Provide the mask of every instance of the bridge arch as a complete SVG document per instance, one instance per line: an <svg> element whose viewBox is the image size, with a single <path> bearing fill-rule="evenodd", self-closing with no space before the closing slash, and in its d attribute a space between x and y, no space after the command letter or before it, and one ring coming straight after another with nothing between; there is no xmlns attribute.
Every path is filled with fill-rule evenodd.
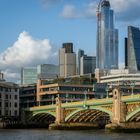
<svg viewBox="0 0 140 140"><path fill-rule="evenodd" d="M84 107L86 108L81 108L77 110L74 111L65 118L65 122L68 122L73 116L78 115L78 113L84 112L82 113L85 114L83 113L87 114L86 113L90 115L91 115L92 118L93 116L94 115L99 115L97 116L101 115L100 116L102 115L102 117L104 113L104 116L107 115L111 118L110 119L112 118L113 114L112 112L106 109L99 107L92 107L88 108Z"/></svg>
<svg viewBox="0 0 140 140"><path fill-rule="evenodd" d="M132 118L136 116L135 115L139 114L140 117L140 107L139 107L137 108L132 112L126 116L126 121L128 121Z"/></svg>
<svg viewBox="0 0 140 140"><path fill-rule="evenodd" d="M29 117L31 118L28 118L29 125L30 124L32 124L36 126L46 127L50 124L55 122L55 114L47 111L37 111L39 112L35 112Z"/></svg>
<svg viewBox="0 0 140 140"><path fill-rule="evenodd" d="M55 117L55 112L43 111L36 111L38 112L34 112L32 116L36 116L35 115L43 113L48 114L54 117Z"/></svg>

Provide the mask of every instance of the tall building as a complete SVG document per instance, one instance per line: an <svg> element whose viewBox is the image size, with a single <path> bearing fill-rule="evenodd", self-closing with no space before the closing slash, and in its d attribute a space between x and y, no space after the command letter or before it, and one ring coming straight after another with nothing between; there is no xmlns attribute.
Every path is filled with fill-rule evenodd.
<svg viewBox="0 0 140 140"><path fill-rule="evenodd" d="M118 30L116 29L114 29L114 13L112 9L110 7L110 2L107 0L101 0L98 6L97 13L97 50L96 54L97 58L97 62L96 67L99 69L114 69L118 68Z"/></svg>
<svg viewBox="0 0 140 140"><path fill-rule="evenodd" d="M96 68L96 57L84 55L84 56L81 57L80 62L80 75L89 74L90 73L94 73Z"/></svg>
<svg viewBox="0 0 140 140"><path fill-rule="evenodd" d="M63 46L59 51L59 63L60 73L60 77L66 77L76 75L76 55L73 51L73 44L71 43L64 43Z"/></svg>
<svg viewBox="0 0 140 140"><path fill-rule="evenodd" d="M127 43L127 39L126 37L124 41L125 45L125 55L124 53L125 57L125 69L129 68L128 67L128 62L127 57L128 59L128 55L127 52L128 54L127 45L128 47Z"/></svg>
<svg viewBox="0 0 140 140"><path fill-rule="evenodd" d="M128 29L128 36L127 40L125 44L125 66L127 66L129 70L134 72L139 71L140 71L140 29L136 27L129 26Z"/></svg>
<svg viewBox="0 0 140 140"><path fill-rule="evenodd" d="M25 67L21 69L21 84L24 85L36 83L37 79L37 68L35 67Z"/></svg>
<svg viewBox="0 0 140 140"><path fill-rule="evenodd" d="M37 68L37 75L38 79L53 79L57 77L58 77L59 73L59 67L57 65L49 64L40 64L42 65L38 65Z"/></svg>
<svg viewBox="0 0 140 140"><path fill-rule="evenodd" d="M77 60L77 74L80 75L81 62L79 61L81 61L81 57L84 56L84 50L79 49L78 51Z"/></svg>

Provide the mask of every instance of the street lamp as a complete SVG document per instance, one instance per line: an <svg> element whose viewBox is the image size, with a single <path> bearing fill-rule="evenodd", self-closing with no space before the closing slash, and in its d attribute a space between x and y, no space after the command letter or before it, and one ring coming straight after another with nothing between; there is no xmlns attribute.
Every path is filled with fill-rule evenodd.
<svg viewBox="0 0 140 140"><path fill-rule="evenodd" d="M134 93L135 81L131 81L130 85L131 89L131 94L133 97Z"/></svg>
<svg viewBox="0 0 140 140"><path fill-rule="evenodd" d="M86 107L87 95L87 91L84 91L84 97L85 95L84 100L84 107Z"/></svg>
<svg viewBox="0 0 140 140"><path fill-rule="evenodd" d="M109 89L108 84L105 90L106 90L106 98L108 98L108 93Z"/></svg>
<svg viewBox="0 0 140 140"><path fill-rule="evenodd" d="M52 94L52 104L53 106L54 97Z"/></svg>
<svg viewBox="0 0 140 140"><path fill-rule="evenodd" d="M68 103L68 94L66 92L66 103Z"/></svg>

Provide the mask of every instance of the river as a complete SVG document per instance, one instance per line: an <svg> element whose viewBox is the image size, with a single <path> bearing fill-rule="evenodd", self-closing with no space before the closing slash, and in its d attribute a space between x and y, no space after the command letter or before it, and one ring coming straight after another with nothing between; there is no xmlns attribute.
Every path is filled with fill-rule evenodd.
<svg viewBox="0 0 140 140"><path fill-rule="evenodd" d="M30 130L24 129L20 130L12 129L13 130L5 129L1 129L0 132L0 140L140 140L140 133L132 133L134 134L127 133L129 134L121 133L108 133L103 131L105 130L98 130L74 131L59 131L55 130L51 131L44 129L28 129Z"/></svg>

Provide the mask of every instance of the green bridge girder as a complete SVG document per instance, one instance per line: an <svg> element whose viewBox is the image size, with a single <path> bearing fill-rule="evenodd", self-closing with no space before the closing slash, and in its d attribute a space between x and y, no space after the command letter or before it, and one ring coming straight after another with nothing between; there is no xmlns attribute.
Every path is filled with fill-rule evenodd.
<svg viewBox="0 0 140 140"><path fill-rule="evenodd" d="M113 112L107 109L103 108L105 106L114 104L113 103L112 98L107 98L109 99L95 99L84 101L69 103L64 103L62 104L62 108L69 109L73 108L77 109L73 111L67 116L66 115L65 121L66 121L75 114L83 110L90 109L101 111L108 114L110 117L111 119L113 115ZM53 112L51 111L56 109L56 106L54 105L47 105L49 106L33 107L28 109L28 111L32 111L33 112L33 116L34 116L40 113L44 113L52 115L52 116L56 117L56 115L55 111ZM140 102L140 93L139 95L127 96L122 97L122 101L126 103L127 105L127 103L131 103ZM129 113L126 117L126 121L127 121L140 111L140 107L137 108L133 110L135 111Z"/></svg>

